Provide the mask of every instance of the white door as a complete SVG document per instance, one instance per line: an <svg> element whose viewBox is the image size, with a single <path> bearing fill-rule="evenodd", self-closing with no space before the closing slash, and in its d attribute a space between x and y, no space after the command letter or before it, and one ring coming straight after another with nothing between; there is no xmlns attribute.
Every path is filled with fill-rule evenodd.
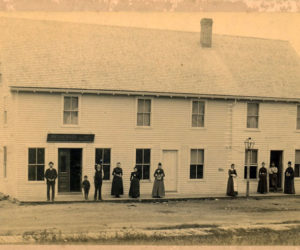
<svg viewBox="0 0 300 250"><path fill-rule="evenodd" d="M164 170L165 174L164 182L166 191L177 191L177 168L178 156L177 158L178 151L176 150L163 150L162 166Z"/></svg>

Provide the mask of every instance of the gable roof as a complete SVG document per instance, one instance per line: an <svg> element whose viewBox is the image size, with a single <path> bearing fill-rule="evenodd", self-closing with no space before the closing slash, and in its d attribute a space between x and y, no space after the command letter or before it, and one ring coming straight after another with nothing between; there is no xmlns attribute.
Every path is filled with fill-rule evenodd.
<svg viewBox="0 0 300 250"><path fill-rule="evenodd" d="M222 35L213 35L212 48L202 48L199 43L201 33L146 29L140 28L114 27L90 24L80 24L49 21L24 20L20 19L0 18L0 29L2 34L0 38L3 79L12 87L70 89L129 91L141 91L152 93L197 94L201 95L255 97L283 98L300 99L300 61L296 53L287 41L283 41Z"/></svg>

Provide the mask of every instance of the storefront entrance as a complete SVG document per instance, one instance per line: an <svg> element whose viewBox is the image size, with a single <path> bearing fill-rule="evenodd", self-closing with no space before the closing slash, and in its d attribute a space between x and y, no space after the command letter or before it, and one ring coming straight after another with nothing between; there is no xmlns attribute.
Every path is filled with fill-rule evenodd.
<svg viewBox="0 0 300 250"><path fill-rule="evenodd" d="M283 155L283 151L276 150L272 150L271 152L270 150L270 166L273 161L278 169L277 186L278 191L282 191L282 172L283 166L282 161ZM271 182L269 177L269 183L270 191L273 191L271 187Z"/></svg>
<svg viewBox="0 0 300 250"><path fill-rule="evenodd" d="M58 192L81 192L82 166L82 149L80 148L59 148L58 151Z"/></svg>

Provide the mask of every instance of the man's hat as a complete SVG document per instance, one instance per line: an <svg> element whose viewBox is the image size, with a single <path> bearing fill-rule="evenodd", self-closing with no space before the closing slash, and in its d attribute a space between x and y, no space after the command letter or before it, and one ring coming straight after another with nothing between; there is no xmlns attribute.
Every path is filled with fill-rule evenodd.
<svg viewBox="0 0 300 250"><path fill-rule="evenodd" d="M54 165L55 164L51 161L47 164L50 165L50 164Z"/></svg>
<svg viewBox="0 0 300 250"><path fill-rule="evenodd" d="M288 161L288 164L291 164L291 161Z"/></svg>

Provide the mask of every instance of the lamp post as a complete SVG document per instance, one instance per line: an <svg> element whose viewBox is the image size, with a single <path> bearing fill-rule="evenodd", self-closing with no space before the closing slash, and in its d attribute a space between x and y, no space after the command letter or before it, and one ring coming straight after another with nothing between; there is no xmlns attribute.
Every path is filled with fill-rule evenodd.
<svg viewBox="0 0 300 250"><path fill-rule="evenodd" d="M244 141L246 153L247 159L247 180L246 193L246 197L249 197L249 188L250 172L250 168L251 152L251 148L252 150L255 143L251 138L250 136L249 138L248 138Z"/></svg>

